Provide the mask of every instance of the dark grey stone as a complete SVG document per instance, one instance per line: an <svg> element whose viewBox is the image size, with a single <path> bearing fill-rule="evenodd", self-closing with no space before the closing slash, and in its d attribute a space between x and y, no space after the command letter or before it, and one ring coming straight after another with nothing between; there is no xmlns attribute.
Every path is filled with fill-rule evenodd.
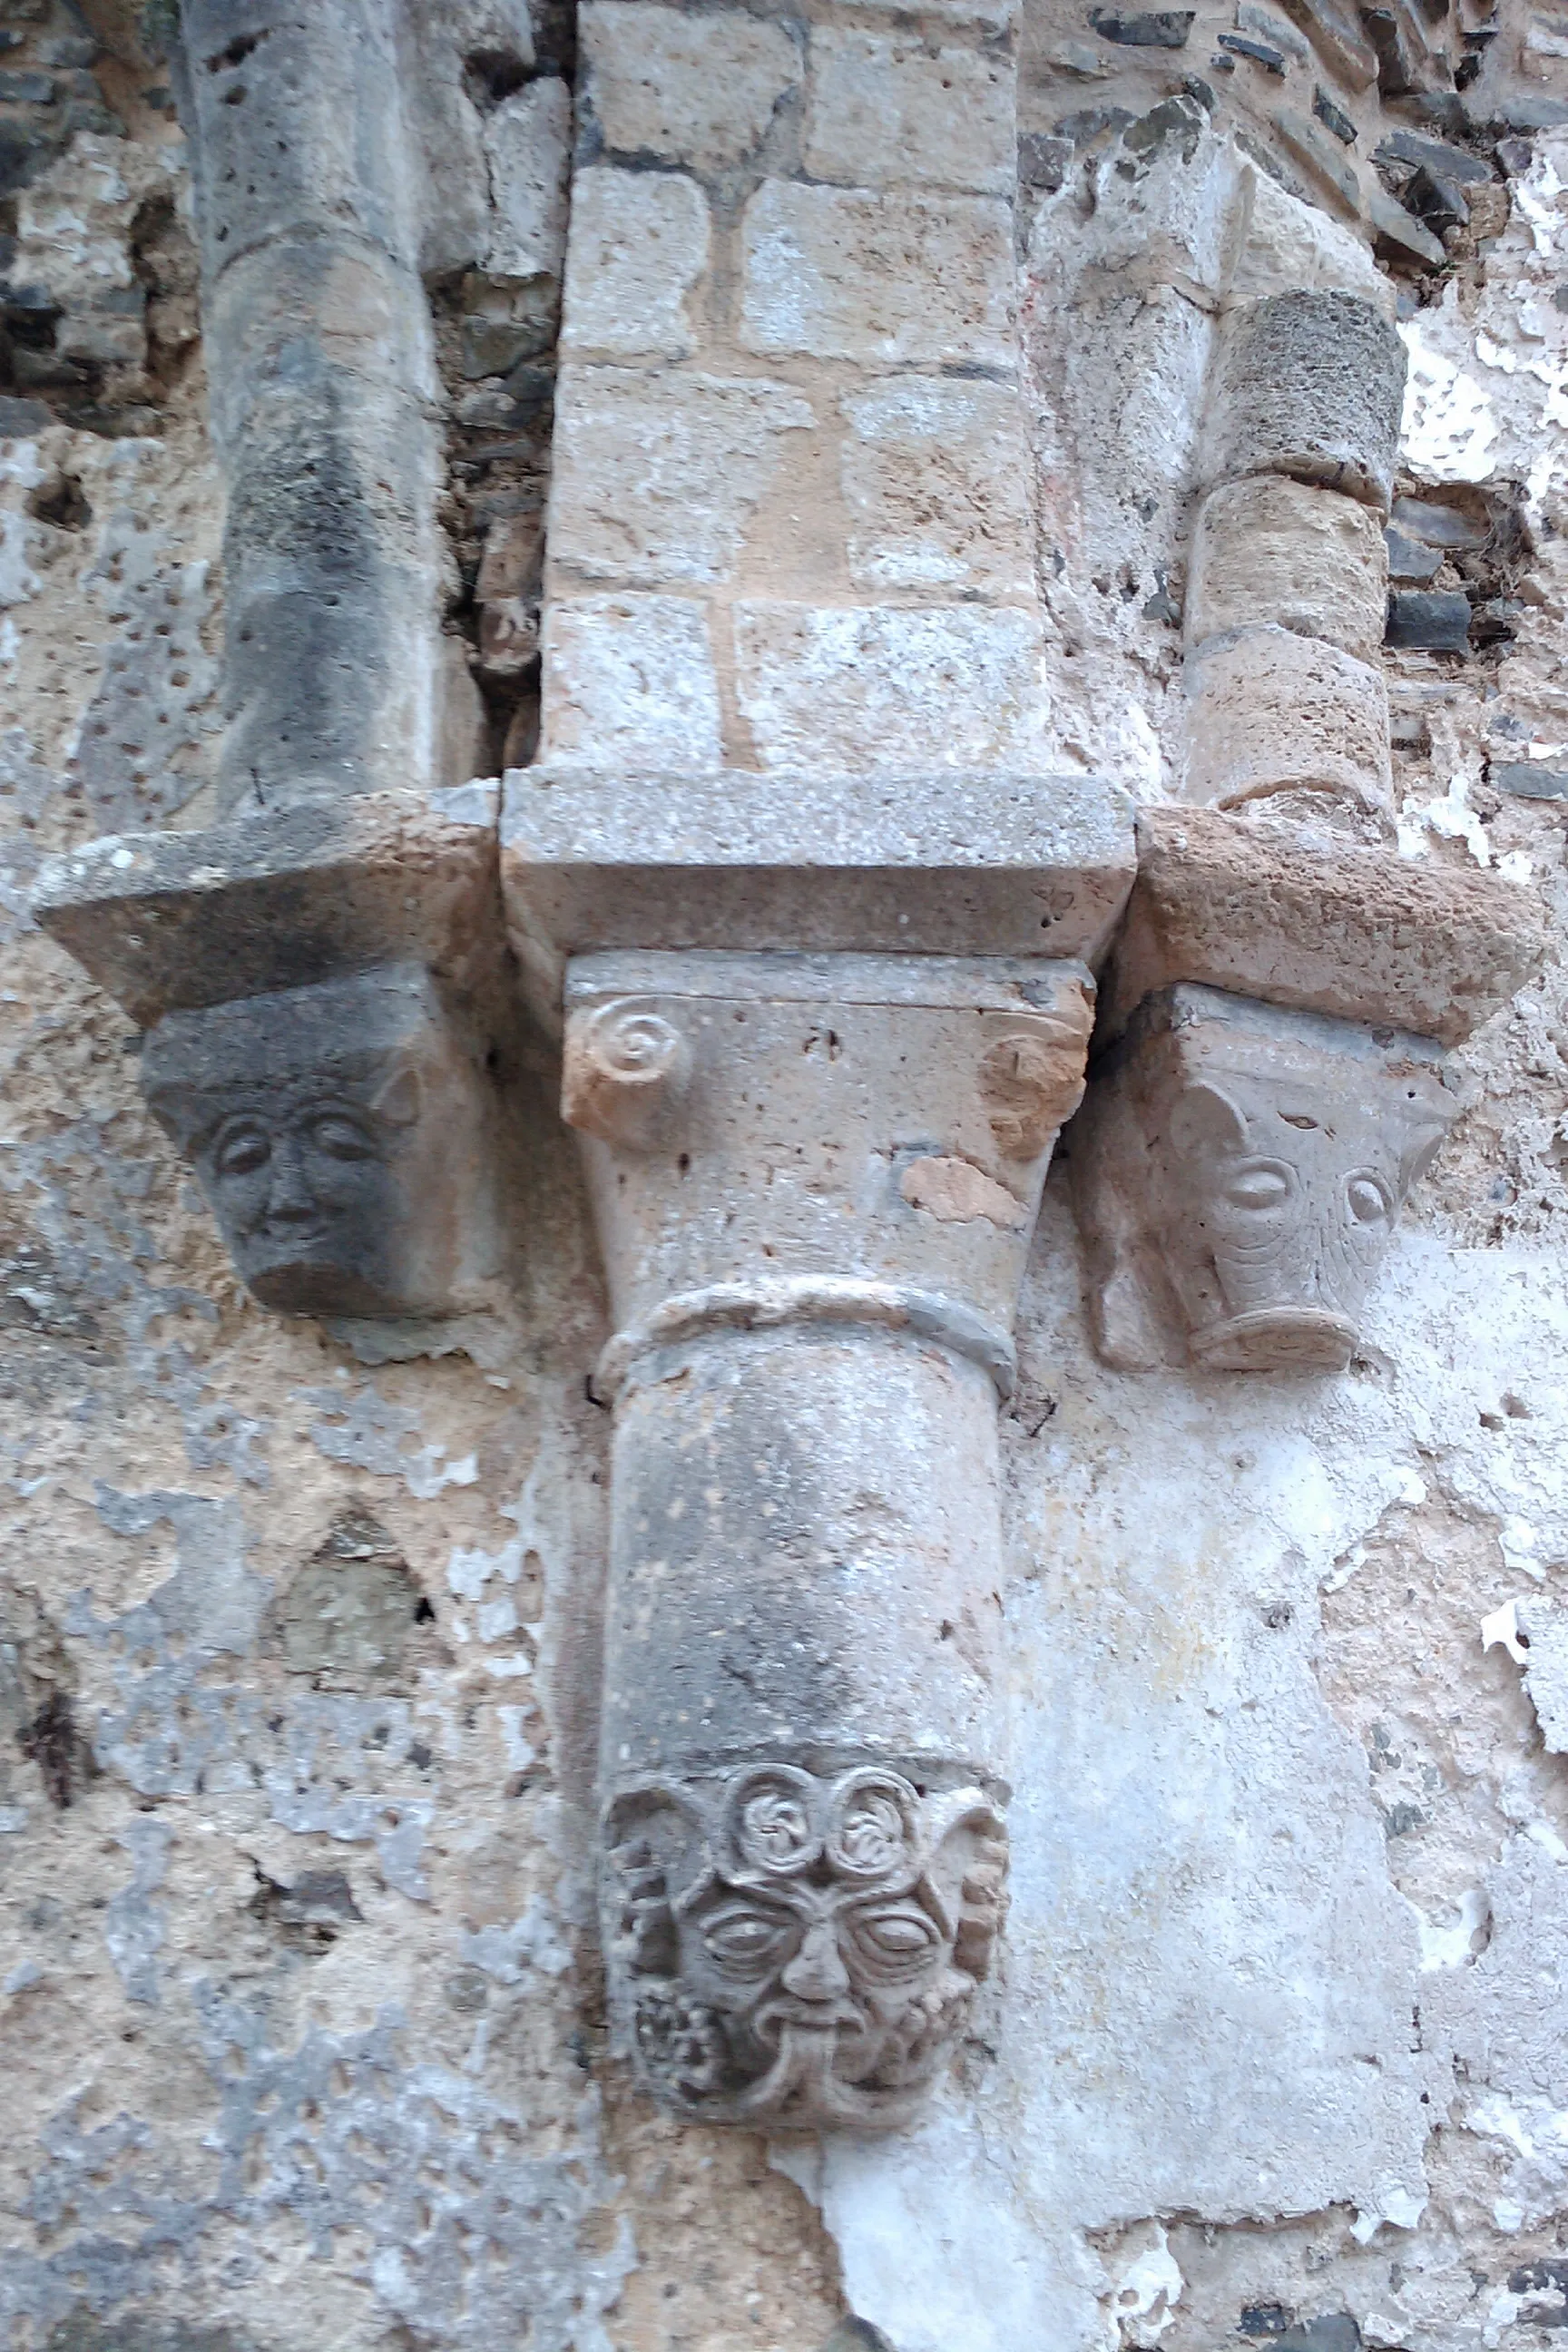
<svg viewBox="0 0 1568 2352"><path fill-rule="evenodd" d="M822 2348L822 2352L895 2352L890 2341L881 2331L864 2320L851 2316L842 2322Z"/></svg>
<svg viewBox="0 0 1568 2352"><path fill-rule="evenodd" d="M1373 234L1373 249L1379 258L1399 267L1418 260L1430 268L1440 268L1447 258L1442 245L1423 224L1375 180L1369 180L1365 191L1368 213Z"/></svg>
<svg viewBox="0 0 1568 2352"><path fill-rule="evenodd" d="M58 95L55 81L49 74L33 70L0 71L0 102L42 106L54 105Z"/></svg>
<svg viewBox="0 0 1568 2352"><path fill-rule="evenodd" d="M0 437L28 437L42 430L54 421L51 410L42 401L0 394Z"/></svg>
<svg viewBox="0 0 1568 2352"><path fill-rule="evenodd" d="M1216 102L1215 93L1212 87L1199 76L1194 73L1189 73L1184 76L1183 87L1187 95L1193 98L1207 113L1212 114Z"/></svg>
<svg viewBox="0 0 1568 2352"><path fill-rule="evenodd" d="M1450 181L1478 184L1490 181L1494 175L1488 163L1467 149L1429 138L1400 126L1387 131L1373 154L1379 163L1399 163L1427 168Z"/></svg>
<svg viewBox="0 0 1568 2352"><path fill-rule="evenodd" d="M1390 579L1422 586L1432 579L1443 562L1441 551L1408 538L1402 530L1391 525L1385 531Z"/></svg>
<svg viewBox="0 0 1568 2352"><path fill-rule="evenodd" d="M1533 158L1533 143L1529 138L1512 135L1498 140L1492 152L1500 167L1509 178L1519 178L1529 169Z"/></svg>
<svg viewBox="0 0 1568 2352"><path fill-rule="evenodd" d="M1121 45L1180 48L1186 45L1195 11L1159 11L1133 14L1115 14L1093 8L1089 13L1089 24L1103 38Z"/></svg>
<svg viewBox="0 0 1568 2352"><path fill-rule="evenodd" d="M1491 534L1489 522L1442 501L1403 495L1394 501L1390 520L1401 531L1430 547L1471 551L1484 545Z"/></svg>
<svg viewBox="0 0 1568 2352"><path fill-rule="evenodd" d="M1104 133L1124 131L1137 119L1130 110L1121 107L1100 106L1078 110L1059 118L1053 126L1056 134L1067 140L1076 151L1087 147Z"/></svg>
<svg viewBox="0 0 1568 2352"><path fill-rule="evenodd" d="M1359 135L1352 121L1324 89L1321 84L1316 84L1313 95L1313 114L1343 143L1352 145Z"/></svg>
<svg viewBox="0 0 1568 2352"><path fill-rule="evenodd" d="M169 1015L147 1038L142 1058L142 1088L154 1115L195 1167L238 1270L260 1302L286 1314L440 1315L476 1302L475 1287L495 1270L496 1244L488 1196L491 1110L478 1052L447 1015L425 971L404 964L284 992Z"/></svg>
<svg viewBox="0 0 1568 2352"><path fill-rule="evenodd" d="M1349 2314L1331 2314L1295 2325L1276 2339L1275 2352L1359 2352L1363 2338L1358 2325Z"/></svg>
<svg viewBox="0 0 1568 2352"><path fill-rule="evenodd" d="M1406 366L1405 350L1395 330L1371 303L1347 293L1293 290L1247 305L1232 314L1222 349L1215 402L1215 423L1205 473L1212 483L1270 471L1331 488L1386 509L1391 492Z"/></svg>
<svg viewBox="0 0 1568 2352"><path fill-rule="evenodd" d="M1267 43L1249 36L1233 33L1222 33L1217 36L1218 44L1222 48L1258 62L1275 74L1282 77L1287 69L1284 53Z"/></svg>
<svg viewBox="0 0 1568 2352"><path fill-rule="evenodd" d="M1410 590L1391 593L1384 642L1392 647L1463 653L1469 651L1470 605L1461 593Z"/></svg>
<svg viewBox="0 0 1568 2352"><path fill-rule="evenodd" d="M1517 625L1525 610L1521 603L1505 598L1496 597L1484 600L1472 608L1470 636L1472 646L1479 647L1512 642L1517 635Z"/></svg>
<svg viewBox="0 0 1568 2352"><path fill-rule="evenodd" d="M1018 140L1018 177L1020 185L1051 193L1061 187L1073 152L1070 141L1063 137L1031 132L1021 134Z"/></svg>
<svg viewBox="0 0 1568 2352"><path fill-rule="evenodd" d="M20 117L0 121L0 196L10 194L27 185L58 154L64 126L52 123L47 129L30 123Z"/></svg>
<svg viewBox="0 0 1568 2352"><path fill-rule="evenodd" d="M1405 189L1405 202L1435 236L1440 236L1449 228L1468 223L1469 208L1461 183L1422 166L1413 173Z"/></svg>
<svg viewBox="0 0 1568 2352"><path fill-rule="evenodd" d="M1568 124L1568 101L1542 96L1515 93L1500 98L1493 107L1492 121L1506 131L1521 133L1534 132Z"/></svg>
<svg viewBox="0 0 1568 2352"><path fill-rule="evenodd" d="M1568 800L1568 770L1552 768L1532 761L1500 761L1493 760L1489 766L1489 780L1495 787L1514 796L1534 800Z"/></svg>

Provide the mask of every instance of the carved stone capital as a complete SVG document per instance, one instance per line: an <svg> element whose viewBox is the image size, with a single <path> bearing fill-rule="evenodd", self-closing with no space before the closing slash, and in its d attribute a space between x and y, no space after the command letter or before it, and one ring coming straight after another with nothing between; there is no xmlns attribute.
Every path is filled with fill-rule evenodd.
<svg viewBox="0 0 1568 2352"><path fill-rule="evenodd" d="M1446 1078L1446 1055L1426 1039L1274 1007L1203 987L1176 986L1145 1002L1121 1041L1099 1069L1074 1141L1074 1188L1086 1250L1091 1323L1100 1353L1124 1370L1182 1363L1230 1371L1343 1370L1355 1349L1363 1307L1410 1187L1433 1158L1458 1106Z"/></svg>
<svg viewBox="0 0 1568 2352"><path fill-rule="evenodd" d="M887 2126L905 2120L958 2030L988 1962L1005 1874L995 1403L1012 1381L1014 1313L1049 1152L1080 1093L1093 988L1082 965L1018 960L623 952L576 959L566 976L563 1108L579 1127L617 1325L597 1376L616 1415L602 1770L605 1935L614 2002L649 2089L677 2112L778 2127Z"/></svg>

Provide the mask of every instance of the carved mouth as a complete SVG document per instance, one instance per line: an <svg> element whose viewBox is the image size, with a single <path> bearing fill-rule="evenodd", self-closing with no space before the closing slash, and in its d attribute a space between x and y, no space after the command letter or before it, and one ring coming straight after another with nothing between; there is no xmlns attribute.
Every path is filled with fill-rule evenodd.
<svg viewBox="0 0 1568 2352"><path fill-rule="evenodd" d="M865 2021L858 2011L841 2002L814 2004L792 2000L781 2000L769 2004L755 2020L753 2030L759 2041L774 2047L787 2026L813 2032L830 2032L862 2036L867 2030Z"/></svg>
<svg viewBox="0 0 1568 2352"><path fill-rule="evenodd" d="M1323 1308L1274 1307L1255 1310L1194 1331L1190 1340L1191 1360L1206 1369L1231 1370L1343 1370L1352 1360L1357 1328L1346 1318Z"/></svg>

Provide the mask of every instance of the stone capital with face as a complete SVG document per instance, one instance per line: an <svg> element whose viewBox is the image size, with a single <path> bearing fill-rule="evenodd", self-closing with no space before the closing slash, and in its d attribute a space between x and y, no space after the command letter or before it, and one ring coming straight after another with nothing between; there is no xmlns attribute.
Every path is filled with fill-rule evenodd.
<svg viewBox="0 0 1568 2352"><path fill-rule="evenodd" d="M285 1312L368 1315L444 1313L461 1304L495 1254L489 1190L492 1145L484 1080L422 971L395 968L167 1018L146 1041L142 1081L152 1109L194 1164L238 1269L261 1302Z"/></svg>
<svg viewBox="0 0 1568 2352"><path fill-rule="evenodd" d="M903 1777L873 1766L826 1779L781 1762L743 1769L718 1790L659 1787L623 1797L613 1810L612 1834L623 1837L610 1856L621 1904L613 1948L625 1976L641 2068L658 2096L682 2113L780 2126L884 2127L907 2119L960 2027L988 1964L1002 1898L1006 1853L1000 1818L976 1790L927 1800Z"/></svg>
<svg viewBox="0 0 1568 2352"><path fill-rule="evenodd" d="M1444 1086L1441 1055L1423 1041L1310 1014L1290 1013L1196 987L1179 987L1150 1005L1092 1087L1074 1164L1075 1191L1089 1260L1091 1312L1100 1352L1128 1370L1181 1360L1219 1370L1342 1370L1355 1349L1363 1309L1410 1187L1434 1157L1458 1106Z"/></svg>

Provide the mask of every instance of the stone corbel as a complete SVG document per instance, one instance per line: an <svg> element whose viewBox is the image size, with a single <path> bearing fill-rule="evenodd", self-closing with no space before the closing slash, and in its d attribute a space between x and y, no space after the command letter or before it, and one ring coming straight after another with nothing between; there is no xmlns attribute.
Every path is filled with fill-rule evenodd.
<svg viewBox="0 0 1568 2352"><path fill-rule="evenodd" d="M34 906L37 918L144 1030L141 1078L150 1108L195 1171L238 1270L260 1302L276 1310L347 1319L445 1318L499 1309L506 1246L496 1197L511 1049L494 856L493 792L450 795L458 815L392 793L233 820L202 832L100 839L45 870Z"/></svg>
<svg viewBox="0 0 1568 2352"><path fill-rule="evenodd" d="M1363 1310L1410 1187L1431 1162L1460 1104L1447 1053L1510 997L1538 961L1543 936L1532 894L1491 875L1458 872L1216 812L1147 811L1139 822L1140 872L1103 992L1099 1057L1072 1143L1073 1185L1085 1255L1091 1329L1099 1353L1123 1370L1184 1363L1211 1371L1342 1370L1356 1350Z"/></svg>
<svg viewBox="0 0 1568 2352"><path fill-rule="evenodd" d="M615 1417L600 1792L605 1942L615 2016L649 2090L677 2114L754 2126L888 2128L908 2120L944 2060L988 1966L1005 1898L1006 1764L1001 1743L997 1401L1012 1381L1014 1312L1056 1131L1079 1100L1099 956L1130 879L1130 826L1112 795L1060 780L966 786L956 824L954 781L890 780L884 815L880 784L736 776L651 785L536 773L510 779L502 851L510 919L535 992L563 1017L563 1112L577 1129L609 1282L614 1328L595 1380Z"/></svg>

